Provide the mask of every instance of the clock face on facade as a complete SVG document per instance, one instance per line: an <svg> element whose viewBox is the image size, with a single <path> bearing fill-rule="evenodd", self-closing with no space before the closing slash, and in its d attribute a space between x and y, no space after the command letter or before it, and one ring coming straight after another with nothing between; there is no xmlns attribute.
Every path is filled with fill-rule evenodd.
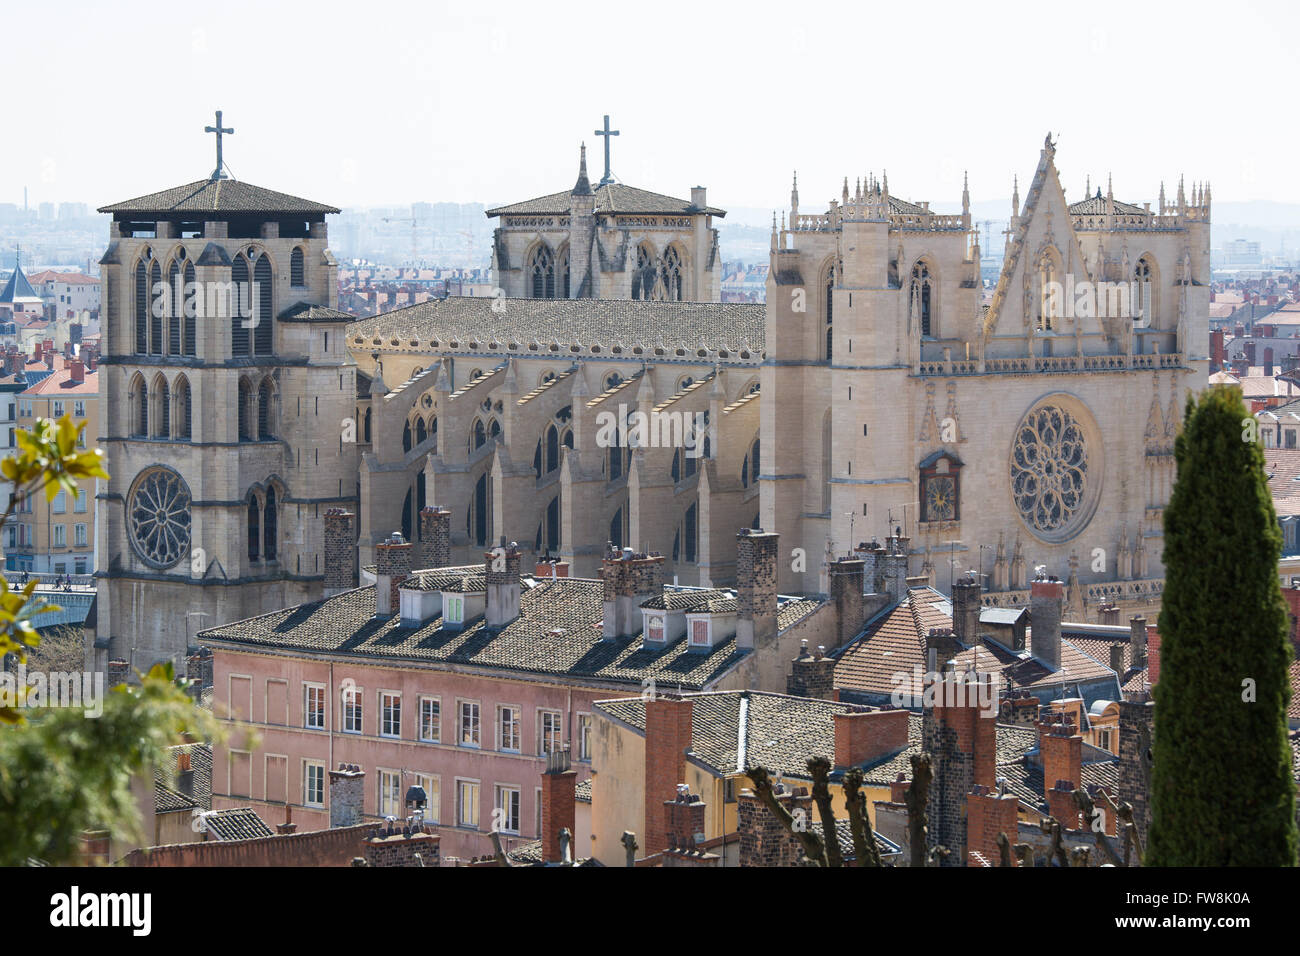
<svg viewBox="0 0 1300 956"><path fill-rule="evenodd" d="M955 520L956 510L956 490L955 479L951 476L938 475L930 477L926 480L925 498L926 506L926 521L948 521Z"/></svg>

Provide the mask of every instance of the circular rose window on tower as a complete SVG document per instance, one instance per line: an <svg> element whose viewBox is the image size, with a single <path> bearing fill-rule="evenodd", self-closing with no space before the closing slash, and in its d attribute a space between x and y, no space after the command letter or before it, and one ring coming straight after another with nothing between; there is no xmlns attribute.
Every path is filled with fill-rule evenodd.
<svg viewBox="0 0 1300 956"><path fill-rule="evenodd" d="M127 518L132 546L140 558L155 569L168 569L189 555L191 535L191 496L187 485L178 473L164 466L156 466L143 472L138 476L128 501Z"/></svg>
<svg viewBox="0 0 1300 956"><path fill-rule="evenodd" d="M1090 415L1074 400L1059 395L1039 403L1023 418L1014 435L1011 453L1010 470L1012 498L1021 519L1035 536L1046 541L1057 542L1072 538L1087 525L1095 509L1101 484L1100 441Z"/></svg>

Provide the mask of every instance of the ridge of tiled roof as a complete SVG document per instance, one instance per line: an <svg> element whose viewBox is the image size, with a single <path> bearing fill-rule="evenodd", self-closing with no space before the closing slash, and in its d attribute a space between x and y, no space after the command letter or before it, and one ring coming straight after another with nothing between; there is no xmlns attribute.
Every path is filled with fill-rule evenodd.
<svg viewBox="0 0 1300 956"><path fill-rule="evenodd" d="M198 807L197 802L156 779L154 783L154 805L155 813L190 811Z"/></svg>
<svg viewBox="0 0 1300 956"><path fill-rule="evenodd" d="M765 342L765 308L763 304L582 299L493 299L485 297L453 297L431 300L356 321L347 328L348 341L356 346L408 351L473 346L474 351L526 356L596 354L607 357L617 347L631 354L654 354L667 359L696 360L702 343L709 363L758 364ZM725 359L711 353L727 349ZM744 350L753 354L748 359L738 354Z"/></svg>
<svg viewBox="0 0 1300 956"><path fill-rule="evenodd" d="M351 323L357 318L352 314L320 305L300 302L284 310L278 317L281 321L303 322Z"/></svg>
<svg viewBox="0 0 1300 956"><path fill-rule="evenodd" d="M97 211L101 213L173 213L196 212L241 213L332 214L341 212L338 208L232 179L203 179L179 186L101 207Z"/></svg>
<svg viewBox="0 0 1300 956"><path fill-rule="evenodd" d="M727 213L718 207L696 207L689 201L618 183L609 183L596 186L593 191L595 199L595 214L638 214L684 215L707 214L723 218ZM487 210L486 217L491 218L507 215L564 215L570 212L573 193L571 189Z"/></svg>
<svg viewBox="0 0 1300 956"><path fill-rule="evenodd" d="M1073 215L1107 215L1107 200L1098 189L1096 194L1068 205L1069 212ZM1118 215L1145 215L1146 211L1143 207L1117 200L1114 200L1114 212Z"/></svg>
<svg viewBox="0 0 1300 956"><path fill-rule="evenodd" d="M541 581L521 593L521 617L493 633L480 616L461 629L444 628L441 616L416 627L403 627L398 616L375 617L375 586L365 586L321 600L199 632L200 641L248 649L296 650L358 659L415 661L435 665L473 666L565 678L595 680L640 686L645 679L654 678L662 686L694 690L708 685L753 652L737 648L733 637L706 652L689 648L685 635L661 648L643 648L640 634L614 640L602 640L603 582L593 579L563 578Z"/></svg>
<svg viewBox="0 0 1300 956"><path fill-rule="evenodd" d="M690 612L702 608L708 608L717 601L725 599L734 599L734 593L723 589L689 590L666 590L641 603L640 607L644 609Z"/></svg>

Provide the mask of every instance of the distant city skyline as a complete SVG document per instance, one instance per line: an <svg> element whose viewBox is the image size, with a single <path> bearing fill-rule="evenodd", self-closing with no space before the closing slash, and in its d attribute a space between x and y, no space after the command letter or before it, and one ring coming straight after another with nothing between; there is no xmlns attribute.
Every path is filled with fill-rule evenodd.
<svg viewBox="0 0 1300 956"><path fill-rule="evenodd" d="M964 169L975 200L1009 195L1012 174L1029 181L1045 133L1059 135L1058 161L1071 199L1080 198L1085 177L1103 189L1117 152L1126 154L1115 196L1134 202L1156 201L1160 184L1211 180L1216 200L1300 202L1300 187L1289 166L1298 135L1278 112L1276 97L1244 95L1241 79L1215 81L1212 61L1195 78L1181 65L1219 51L1249 52L1248 88L1287 89L1298 12L1280 3L1237 3L1228 22L1209 4L1183 4L1174 13L1121 3L1095 3L1086 11L1021 2L982 19L966 4L941 3L921 21L911 7L872 9L818 3L721 8L661 3L651 16L601 3L552 8L509 1L492 11L444 3L413 7L376 0L364 8L366 30L340 43L340 26L363 17L353 4L269 5L233 0L216 17L192 7L163 18L134 0L114 6L66 2L18 7L8 17L12 75L28 77L24 108L61 119L0 160L0 202L68 200L99 206L209 175L214 163L212 136L203 134L217 108L235 133L225 140L225 158L237 178L346 207L402 205L419 196L462 202L514 201L567 188L576 173L579 142L588 143L597 177L603 162L596 130L606 112L621 134L613 143L613 172L623 181L678 196L703 183L718 206L779 209L787 205L791 171L799 169L802 203L816 209L838 194L843 178L887 171L896 194L938 205L959 200ZM1256 132L1260 150L1243 149L1239 130ZM57 75L50 72L48 43L59 42ZM173 57L184 69L153 71Z"/></svg>

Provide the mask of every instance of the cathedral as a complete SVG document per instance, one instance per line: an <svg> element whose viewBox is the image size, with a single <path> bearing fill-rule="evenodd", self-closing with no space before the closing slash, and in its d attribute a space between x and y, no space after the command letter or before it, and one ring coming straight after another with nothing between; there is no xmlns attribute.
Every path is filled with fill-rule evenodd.
<svg viewBox="0 0 1300 956"><path fill-rule="evenodd" d="M911 573L947 591L952 574L984 573L986 603L1023 606L1035 567L1066 580L1071 619L1092 618L1103 604L1137 612L1157 608L1162 582L1162 515L1174 478L1173 442L1188 389L1202 389L1208 374L1210 189L1178 190L1176 201L1136 206L1100 192L1068 204L1048 138L1022 205L1014 191L1005 258L990 301L982 293L979 243L964 188L961 214L940 214L891 194L887 177L859 179L819 214L801 210L796 180L787 221L773 230L762 385L761 524L812 558L781 565L781 591L825 591L823 555L871 551L868 540L897 534L907 541Z"/></svg>
<svg viewBox="0 0 1300 956"><path fill-rule="evenodd" d="M140 668L187 653L196 631L323 596L324 513L351 511L361 567L374 563L375 546L399 532L425 563L435 551L456 564L478 563L502 538L576 576L594 576L609 545L663 553L668 580L710 586L736 581L736 532L751 525L781 533L780 592L827 593L827 562L849 551L872 557L871 538L906 549L910 574L946 590L951 574L983 570L988 604L1023 606L1035 566L1066 578L1074 619L1095 618L1100 607L1156 608L1162 584L1161 515L1173 478L1172 444L1185 394L1207 380L1209 187L1150 209L1097 193L1067 204L1048 140L1022 206L1015 194L1004 265L990 300L982 288L978 238L964 193L962 214L942 215L891 194L885 177L861 179L819 214L801 210L796 186L787 219L773 229L767 305L720 303L719 210L697 185L684 200L618 183L608 171L593 187L583 148L573 188L487 211L498 223L492 249L495 297L438 299L359 321L337 310L337 269L327 245L326 205L225 178L217 122L218 167L208 179L102 208L114 218L103 264L105 447L112 479L100 500L96 664L115 657ZM434 543L433 530L450 511L450 541Z"/></svg>

